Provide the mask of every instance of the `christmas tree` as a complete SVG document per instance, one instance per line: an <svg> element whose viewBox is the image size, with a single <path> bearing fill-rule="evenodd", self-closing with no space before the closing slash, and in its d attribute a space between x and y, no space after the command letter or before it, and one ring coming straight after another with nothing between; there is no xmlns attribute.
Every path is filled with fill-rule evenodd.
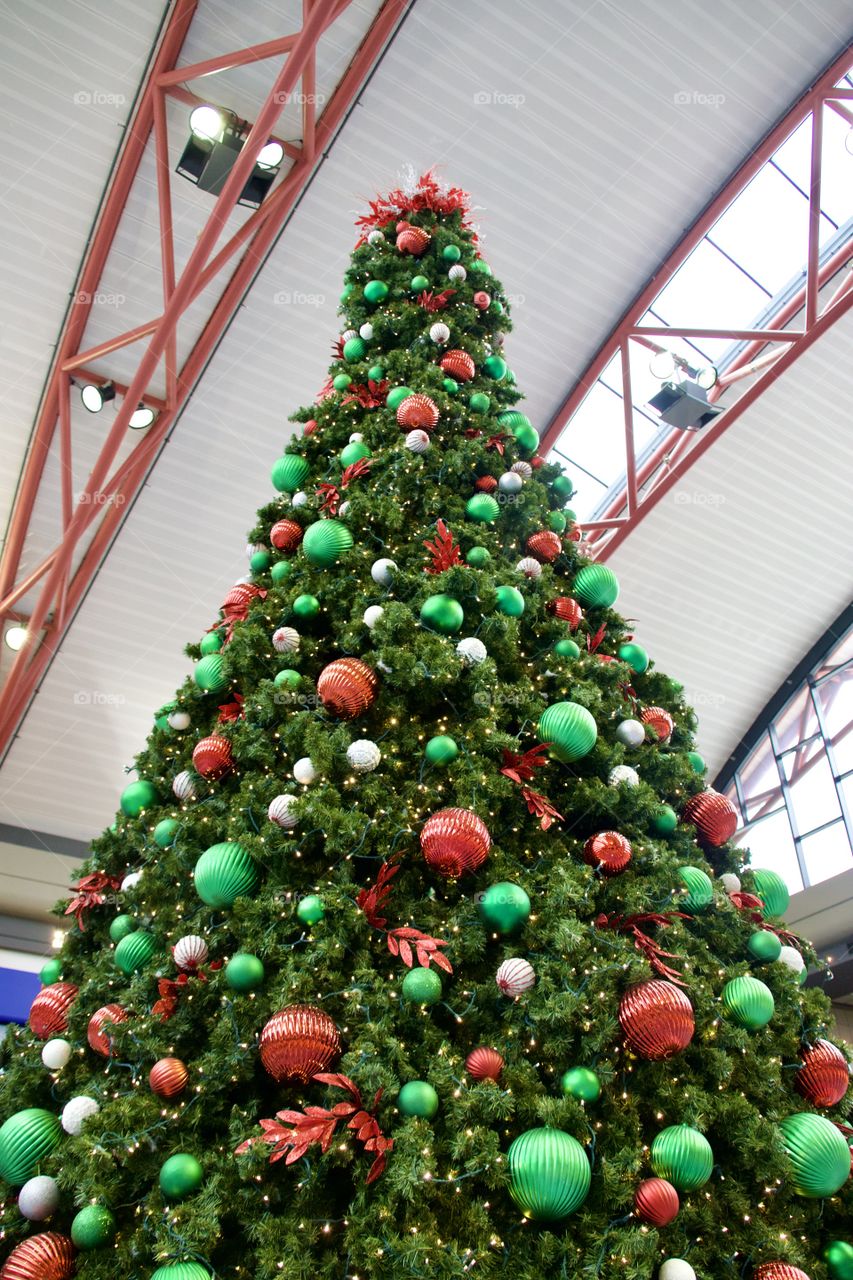
<svg viewBox="0 0 853 1280"><path fill-rule="evenodd" d="M112 827L96 840L65 911L73 922L60 955L46 965L27 1026L7 1036L0 1100L5 1280L138 1280L514 1277L624 1277L851 1280L847 1067L822 992L801 986L812 951L783 927L788 892L775 872L745 866L730 802L706 786L681 686L658 670L615 607L619 587L612 569L587 557L570 509L571 480L542 458L505 355L508 300L482 254L465 194L428 176L371 204L347 270L330 377L271 471L274 490L252 533L251 577L230 589L173 701L159 710Z"/></svg>

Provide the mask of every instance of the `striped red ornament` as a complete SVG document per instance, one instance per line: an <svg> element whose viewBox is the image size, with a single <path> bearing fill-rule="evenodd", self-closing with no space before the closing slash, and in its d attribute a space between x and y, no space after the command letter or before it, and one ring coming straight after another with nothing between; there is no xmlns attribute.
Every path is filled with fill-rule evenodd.
<svg viewBox="0 0 853 1280"><path fill-rule="evenodd" d="M439 419L439 411L437 406L431 398L421 393L415 393L403 400L397 408L396 417L398 424L407 431L417 427L428 431L434 429Z"/></svg>
<svg viewBox="0 0 853 1280"><path fill-rule="evenodd" d="M431 237L424 229L406 224L396 237L396 246L398 251L420 257L426 250L429 245Z"/></svg>
<svg viewBox="0 0 853 1280"><path fill-rule="evenodd" d="M560 554L562 550L562 544L558 535L554 531L543 530L533 533L527 540L526 545L531 554L542 563L552 563Z"/></svg>
<svg viewBox="0 0 853 1280"><path fill-rule="evenodd" d="M233 767L233 756L230 741L217 733L200 740L196 745L192 754L192 762L195 769L201 776L208 780L216 780L224 776Z"/></svg>
<svg viewBox="0 0 853 1280"><path fill-rule="evenodd" d="M640 714L640 719L652 732L657 740L664 743L668 742L674 729L674 722L672 716L663 708L655 706L643 708Z"/></svg>
<svg viewBox="0 0 853 1280"><path fill-rule="evenodd" d="M270 530L270 540L273 547L284 552L292 552L296 550L302 540L303 534L303 527L295 521L288 519L283 519L276 522Z"/></svg>
<svg viewBox="0 0 853 1280"><path fill-rule="evenodd" d="M441 369L449 376L460 382L470 381L475 375L475 365L471 356L465 351L458 349L452 349L444 354L439 362Z"/></svg>
<svg viewBox="0 0 853 1280"><path fill-rule="evenodd" d="M550 601L547 606L548 612L560 619L567 622L571 631L576 630L584 616L582 608L576 599L562 596Z"/></svg>
<svg viewBox="0 0 853 1280"><path fill-rule="evenodd" d="M119 1004L108 1004L95 1012L90 1019L87 1030L87 1039L90 1046L97 1053L105 1057L110 1057L112 1050L112 1044L111 1025L119 1024L128 1021L129 1015Z"/></svg>
<svg viewBox="0 0 853 1280"><path fill-rule="evenodd" d="M29 1026L35 1036L42 1040L46 1040L64 1033L68 1026L68 1013L78 994L78 989L75 985L64 982L58 982L44 987L34 999L29 1012Z"/></svg>
<svg viewBox="0 0 853 1280"><path fill-rule="evenodd" d="M794 1084L798 1092L816 1107L833 1107L843 1099L849 1086L849 1069L846 1057L837 1047L827 1040L819 1039L813 1045L804 1047L800 1053L803 1066L795 1073Z"/></svg>

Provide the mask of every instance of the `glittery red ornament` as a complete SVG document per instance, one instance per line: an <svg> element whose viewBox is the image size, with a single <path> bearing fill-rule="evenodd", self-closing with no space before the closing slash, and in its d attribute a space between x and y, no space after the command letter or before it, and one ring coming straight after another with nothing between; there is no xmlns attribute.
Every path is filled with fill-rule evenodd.
<svg viewBox="0 0 853 1280"><path fill-rule="evenodd" d="M423 228L406 225L396 236L396 246L398 251L416 256L422 255L429 245L431 237Z"/></svg>
<svg viewBox="0 0 853 1280"><path fill-rule="evenodd" d="M545 459L539 455L534 455L528 460L534 471L539 469L545 464Z"/></svg>
<svg viewBox="0 0 853 1280"><path fill-rule="evenodd" d="M583 618L583 611L578 601L570 597L558 597L548 603L547 610L559 619L567 622L571 631L576 630Z"/></svg>
<svg viewBox="0 0 853 1280"><path fill-rule="evenodd" d="M229 771L233 765L233 757L230 741L221 735L214 734L200 740L196 745L192 754L192 762L195 769L203 778L210 780L217 780Z"/></svg>
<svg viewBox="0 0 853 1280"><path fill-rule="evenodd" d="M68 1280L75 1270L75 1248L70 1238L55 1232L44 1232L24 1240L13 1249L0 1271L0 1280Z"/></svg>
<svg viewBox="0 0 853 1280"><path fill-rule="evenodd" d="M490 306L491 298L487 292L483 291L477 291L473 297L473 302L476 308L484 312Z"/></svg>
<svg viewBox="0 0 853 1280"><path fill-rule="evenodd" d="M544 530L536 532L528 537L526 545L529 552L542 563L552 563L560 554L562 550L562 544L558 535L552 531Z"/></svg>
<svg viewBox="0 0 853 1280"><path fill-rule="evenodd" d="M676 1188L667 1180L660 1178L649 1178L639 1183L634 1194L634 1208L637 1216L645 1222L656 1227L663 1227L675 1220L680 1208L680 1202Z"/></svg>
<svg viewBox="0 0 853 1280"><path fill-rule="evenodd" d="M800 1269L786 1262L780 1261L772 1261L761 1264L752 1271L750 1280L810 1280L809 1276Z"/></svg>
<svg viewBox="0 0 853 1280"><path fill-rule="evenodd" d="M87 1039L90 1046L94 1051L105 1057L110 1057L112 1039L111 1026L128 1021L129 1015L119 1004L108 1004L95 1012L90 1019L87 1030Z"/></svg>
<svg viewBox="0 0 853 1280"><path fill-rule="evenodd" d="M58 982L43 988L34 999L29 1012L29 1025L34 1035L44 1041L67 1031L68 1021L68 1012L78 993L78 989L75 985L64 982Z"/></svg>
<svg viewBox="0 0 853 1280"><path fill-rule="evenodd" d="M277 1012L264 1026L260 1040L260 1056L264 1068L278 1082L295 1080L305 1085L315 1073L327 1070L337 1061L341 1051L340 1039L337 1027L329 1015L314 1006L294 1005Z"/></svg>
<svg viewBox="0 0 853 1280"><path fill-rule="evenodd" d="M421 393L415 393L405 398L397 408L396 417L398 424L407 431L416 428L431 430L437 425L439 418L439 411L437 406L431 398Z"/></svg>
<svg viewBox="0 0 853 1280"><path fill-rule="evenodd" d="M180 1059L173 1057L166 1057L155 1063L149 1074L149 1084L152 1091L161 1098L170 1099L180 1095L186 1087L189 1079L189 1072L185 1064Z"/></svg>
<svg viewBox="0 0 853 1280"><path fill-rule="evenodd" d="M849 1070L847 1060L838 1048L826 1040L818 1039L814 1045L805 1047L801 1051L802 1067L795 1073L794 1084L798 1092L816 1107L833 1107L846 1095L849 1084Z"/></svg>
<svg viewBox="0 0 853 1280"><path fill-rule="evenodd" d="M276 522L270 530L270 539L272 546L278 550L289 553L295 551L301 542L304 532L302 526L295 521L288 519L283 519Z"/></svg>
<svg viewBox="0 0 853 1280"><path fill-rule="evenodd" d="M345 657L331 662L322 671L317 681L317 693L326 710L344 720L353 719L367 711L376 699L379 683L375 672L358 658Z"/></svg>
<svg viewBox="0 0 853 1280"><path fill-rule="evenodd" d="M446 877L456 877L466 872L473 871L486 860L490 847L490 835L482 819L469 810L461 808L448 808L439 811L429 817L422 828L420 838L421 849L429 866Z"/></svg>
<svg viewBox="0 0 853 1280"><path fill-rule="evenodd" d="M641 721L650 729L659 742L668 742L674 728L674 723L670 714L664 708L653 706L644 708L640 714Z"/></svg>
<svg viewBox="0 0 853 1280"><path fill-rule="evenodd" d="M632 857L632 849L628 839L616 831L603 831L591 836L584 845L584 860L588 865L599 868L602 874L609 876L618 874L625 870Z"/></svg>
<svg viewBox="0 0 853 1280"><path fill-rule="evenodd" d="M456 381L466 382L472 379L475 373L475 365L471 356L465 351L458 349L453 349L446 352L439 362L441 369Z"/></svg>
<svg viewBox="0 0 853 1280"><path fill-rule="evenodd" d="M492 493L498 488L498 480L493 476L487 475L478 478L475 483L475 489L481 492Z"/></svg>
<svg viewBox="0 0 853 1280"><path fill-rule="evenodd" d="M734 834L737 827L737 810L728 798L711 788L690 798L685 805L682 814L683 820L692 823L696 828L701 841L712 847L719 847L728 841Z"/></svg>
<svg viewBox="0 0 853 1280"><path fill-rule="evenodd" d="M465 1066L468 1073L475 1080L481 1080L490 1079L497 1082L504 1067L504 1060L500 1053L490 1047L480 1047L470 1052L466 1059Z"/></svg>
<svg viewBox="0 0 853 1280"><path fill-rule="evenodd" d="M691 1041L695 1028L693 1008L686 994L673 984L659 980L648 980L629 987L620 1000L618 1016L628 1047L637 1055L648 1060L664 1060L682 1051Z"/></svg>

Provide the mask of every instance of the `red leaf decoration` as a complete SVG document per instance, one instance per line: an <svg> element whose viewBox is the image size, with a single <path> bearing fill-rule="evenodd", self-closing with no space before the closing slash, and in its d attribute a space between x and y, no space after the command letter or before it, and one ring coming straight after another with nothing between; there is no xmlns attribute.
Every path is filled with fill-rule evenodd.
<svg viewBox="0 0 853 1280"><path fill-rule="evenodd" d="M439 519L436 524L436 536L433 541L425 540L423 544L432 556L432 565L425 567L424 572L432 574L438 574L461 562L461 553L459 547L455 544L452 532L448 529L443 520Z"/></svg>
<svg viewBox="0 0 853 1280"><path fill-rule="evenodd" d="M548 743L542 743L520 755L504 748L502 753L503 763L500 773L520 785L533 779L536 769L544 767L549 763L544 755L552 744Z"/></svg>
<svg viewBox="0 0 853 1280"><path fill-rule="evenodd" d="M428 313L434 313L442 310L446 308L451 297L455 295L456 290L449 288L438 294L434 294L430 291L424 291L418 295L417 301Z"/></svg>

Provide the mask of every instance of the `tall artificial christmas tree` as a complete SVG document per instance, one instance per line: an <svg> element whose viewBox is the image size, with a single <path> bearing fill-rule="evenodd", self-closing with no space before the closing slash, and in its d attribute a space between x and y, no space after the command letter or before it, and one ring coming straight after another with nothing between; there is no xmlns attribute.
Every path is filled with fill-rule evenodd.
<svg viewBox="0 0 853 1280"><path fill-rule="evenodd" d="M706 787L681 686L660 672L614 608L619 586L612 570L587 558L570 512L571 480L543 459L504 353L509 305L471 229L466 195L428 178L372 203L348 268L330 378L271 470L274 489L252 532L251 578L230 589L208 633L188 650L195 666L171 703L159 710L112 827L96 840L66 910L74 923L23 1028L7 1036L0 1106L5 1280L176 1280L506 1277L517 1280L587 1277L851 1280L848 1060L832 1036L826 997L800 984L813 952L783 927L788 892L775 872L745 867L730 802Z"/></svg>

